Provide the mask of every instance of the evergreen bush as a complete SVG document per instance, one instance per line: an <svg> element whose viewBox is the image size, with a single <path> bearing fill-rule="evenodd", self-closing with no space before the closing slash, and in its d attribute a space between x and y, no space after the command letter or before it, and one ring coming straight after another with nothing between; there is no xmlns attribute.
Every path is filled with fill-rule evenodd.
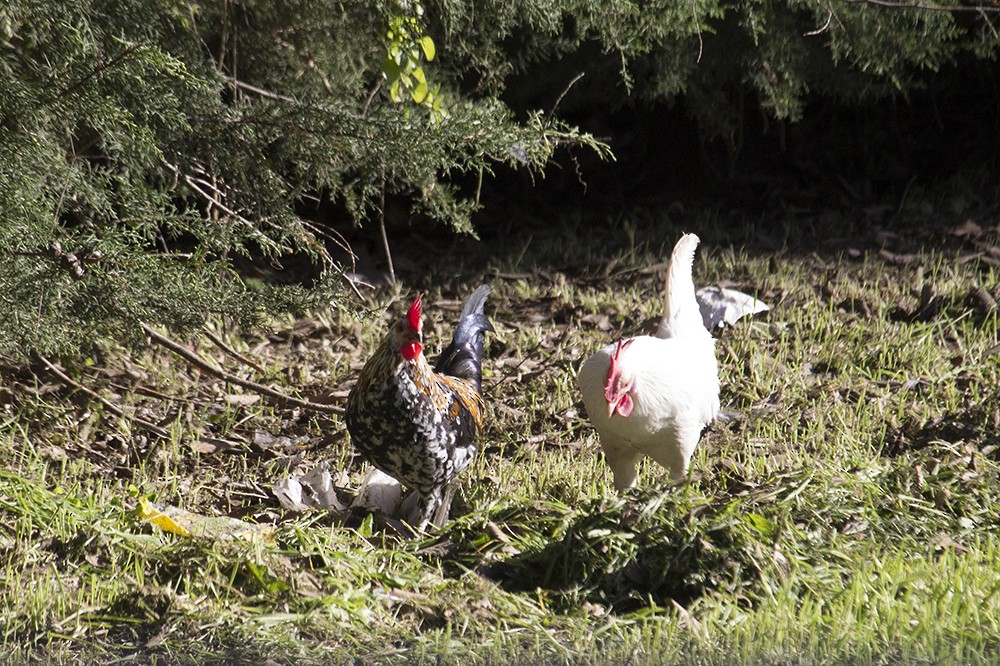
<svg viewBox="0 0 1000 666"><path fill-rule="evenodd" d="M213 315L250 327L268 314L309 304L309 289L248 284L233 268L233 258L243 254L279 263L292 254L306 254L327 270L319 284L327 295L339 281L325 244L340 242L332 226L296 213L312 197L337 201L358 225L377 218L385 193L402 197L419 213L471 234L477 195L462 189L460 175L489 175L499 164L540 172L562 146L585 146L607 156L605 145L559 119L556 106L571 80L547 64L567 61L587 75L576 96L593 114L640 99L669 100L681 94L709 132L730 135L748 97L776 117L797 119L809 93L851 100L903 93L963 53L994 59L998 45L996 8L934 3L893 4L887 0L714 0L633 2L628 0L539 0L332 2L247 0L220 2L113 0L12 0L0 8L0 303L0 356L73 352L101 339L142 340L141 322L188 331ZM514 86L529 77L536 81L523 93Z"/></svg>

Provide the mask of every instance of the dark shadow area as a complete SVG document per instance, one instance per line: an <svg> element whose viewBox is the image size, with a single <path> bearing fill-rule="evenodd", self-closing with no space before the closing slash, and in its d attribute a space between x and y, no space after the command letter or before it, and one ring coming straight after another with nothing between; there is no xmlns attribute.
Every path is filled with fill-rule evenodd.
<svg viewBox="0 0 1000 666"><path fill-rule="evenodd" d="M976 441L976 446L980 453L995 460L1000 459L1000 432L997 428L1000 417L1000 408L994 404L983 402L968 405L965 410L951 412L924 422L915 416L909 416L901 426L889 426L882 447L883 455L894 457L935 447L955 445ZM912 390L920 390L920 386L916 385Z"/></svg>
<svg viewBox="0 0 1000 666"><path fill-rule="evenodd" d="M855 102L811 96L800 121L775 120L760 110L756 99L743 100L744 113L734 136L712 139L680 98L674 103L649 103L617 93L597 94L609 77L586 76L561 99L556 116L608 142L617 159L603 162L588 150L560 150L542 175L500 166L480 184L475 174L453 177L464 193L482 203L475 219L479 239L498 260L518 255L525 243L554 236L584 244L637 216L642 224L636 233L643 240L697 229L707 245L732 245L773 254L778 249L835 256L850 251L885 251L889 263L907 262L917 250L984 252L984 235L996 221L1000 200L1000 64L966 59L943 71L925 74L923 89L888 100ZM457 273L463 272L466 250L479 242L456 234L444 225L412 215L403 199L386 201L386 224L397 275L440 274L444 262ZM388 269L376 220L355 227L339 203L321 197L298 211L343 237L358 256L357 270L376 281L383 280ZM544 90L529 80L511 82L507 101L518 113L551 106L562 91ZM713 229L700 228L706 211L715 211L718 220ZM283 271L312 270L289 259ZM1000 251L992 249L988 260L1000 263ZM328 244L336 256L346 259L346 254ZM966 219L976 226L961 230ZM563 66L568 81L572 67Z"/></svg>
<svg viewBox="0 0 1000 666"><path fill-rule="evenodd" d="M917 91L883 100L842 100L814 94L807 97L802 118L796 122L774 119L761 109L758 99L749 96L731 100L732 106L744 109L730 136L711 136L711 128L694 115L683 95L670 103L647 103L639 89L630 96L607 88L615 77L587 74L560 100L557 114L569 123L608 141L618 159L604 163L588 152L570 153L541 178L503 172L483 189L488 210L495 204L543 213L560 210L570 202L584 202L589 211L598 213L630 208L662 209L680 201L708 201L747 213L764 211L792 203L801 209L849 209L887 201L898 203L912 187L936 187L953 178L966 179L970 198L996 197L996 192L978 192L974 178L996 172L1000 161L1000 65L967 57L938 72L921 73ZM517 80L510 84L507 99L516 110L551 107L561 91L534 89L530 80ZM571 81L571 68L561 77ZM558 78L548 73L544 82Z"/></svg>
<svg viewBox="0 0 1000 666"><path fill-rule="evenodd" d="M743 518L728 511L728 498L692 506L677 497L677 488L639 490L623 501L593 500L570 515L504 516L505 511L492 517L497 525L520 525L518 531L536 529L540 532L531 535L537 546L505 557L484 559L483 534L495 534L497 528L470 525L449 527L442 565L456 574L473 567L478 573L510 593L538 593L554 606L568 612L585 603L598 604L614 613L624 614L651 607L687 606L704 595L722 591L749 604L766 563L760 535ZM478 541L475 551L465 547Z"/></svg>

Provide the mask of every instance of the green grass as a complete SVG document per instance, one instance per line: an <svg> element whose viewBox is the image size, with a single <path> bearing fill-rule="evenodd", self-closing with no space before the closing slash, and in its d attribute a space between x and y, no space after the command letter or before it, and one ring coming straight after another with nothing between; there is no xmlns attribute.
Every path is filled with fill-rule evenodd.
<svg viewBox="0 0 1000 666"><path fill-rule="evenodd" d="M496 324L484 381L492 412L478 459L464 476L451 521L440 532L408 542L356 516L283 513L267 488L290 469L328 460L347 498L363 476L339 420L247 401L236 389L201 375L160 349L133 356L111 349L65 364L72 377L172 434L159 441L85 396L25 367L4 368L0 424L0 639L11 660L61 662L126 659L142 663L266 662L309 663L648 663L662 664L965 663L1000 659L1000 354L997 313L970 301L971 284L1000 294L996 273L987 262L969 261L970 247L938 230L900 234L883 256L869 238L854 248L818 243L847 224L842 220L725 221L711 213L678 220L638 213L596 232L569 221L527 238L461 245L449 283L425 279L428 349L440 349L457 312L434 307L437 297L462 298L484 274L496 290L489 304ZM660 315L662 271L643 270L663 261L682 227L702 235L696 282L728 281L769 301L773 312L723 333L718 344L724 407L733 417L712 427L695 455L691 482L674 488L656 466L641 465L639 490L618 497L575 390L575 370L592 350ZM334 310L250 336L217 329L230 345L254 358L266 375L236 366L205 340L199 350L247 376L311 396L343 396L385 325L380 316L362 322ZM157 500L209 515L228 515L277 526L277 544L187 539L160 532L136 519L133 487ZM782 238L783 250L748 242L759 235ZM198 439L229 440L228 450Z"/></svg>

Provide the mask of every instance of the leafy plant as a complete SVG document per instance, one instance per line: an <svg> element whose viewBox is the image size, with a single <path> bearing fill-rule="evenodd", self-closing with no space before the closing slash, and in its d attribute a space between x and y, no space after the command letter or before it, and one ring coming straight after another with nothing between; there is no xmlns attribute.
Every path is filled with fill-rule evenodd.
<svg viewBox="0 0 1000 666"><path fill-rule="evenodd" d="M421 20L424 14L423 6L416 0L403 0L394 4L387 32L387 55L381 69L389 86L389 96L395 103L403 103L408 97L414 103L427 109L433 121L439 121L448 116L442 104L443 99L440 94L441 83L431 88L422 64L434 61L436 50L432 37L422 33Z"/></svg>

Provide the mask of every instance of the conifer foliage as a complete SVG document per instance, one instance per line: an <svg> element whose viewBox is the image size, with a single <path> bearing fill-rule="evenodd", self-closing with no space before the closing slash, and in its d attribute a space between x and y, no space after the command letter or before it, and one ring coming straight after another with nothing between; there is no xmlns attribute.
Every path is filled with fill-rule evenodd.
<svg viewBox="0 0 1000 666"><path fill-rule="evenodd" d="M304 304L307 294L302 289L249 285L232 269L232 257L250 254L277 262L293 252L307 253L334 272L321 240L330 233L294 212L304 197L326 195L343 204L357 222L370 218L383 190L409 198L417 210L468 232L474 203L459 196L448 174L489 170L497 162L539 169L562 143L602 145L558 123L542 124L536 115L520 122L495 98L472 99L415 85L413 96L390 95L383 72L389 50L386 28L402 22L421 33L423 10L416 3L188 2L15 0L0 10L0 150L0 249L0 355L71 352L102 338L140 340L142 323L188 330L214 314L250 326L265 314ZM399 74L433 80L429 66L409 68L405 60ZM411 37L426 54L434 43L428 34Z"/></svg>
<svg viewBox="0 0 1000 666"><path fill-rule="evenodd" d="M884 0L631 1L603 0L484 2L389 0L378 2L119 0L9 0L0 10L0 356L73 352L101 338L138 341L142 323L190 330L210 316L226 316L243 326L309 302L305 289L248 284L233 268L233 257L248 255L278 263L293 253L309 255L327 270L326 286L338 283L325 244L337 238L325 222L300 216L303 202L326 196L359 225L375 218L385 192L409 200L415 212L471 233L475 188L460 188L460 174L487 175L500 164L539 172L565 146L585 146L606 157L608 147L560 120L553 111L574 74L588 73L575 97L592 114L638 99L664 100L682 95L708 132L730 135L748 98L776 117L798 119L809 93L852 100L902 92L965 53L987 59L997 55L998 13L992 5L973 7L955 0L910 4ZM572 73L546 64L571 63Z"/></svg>

